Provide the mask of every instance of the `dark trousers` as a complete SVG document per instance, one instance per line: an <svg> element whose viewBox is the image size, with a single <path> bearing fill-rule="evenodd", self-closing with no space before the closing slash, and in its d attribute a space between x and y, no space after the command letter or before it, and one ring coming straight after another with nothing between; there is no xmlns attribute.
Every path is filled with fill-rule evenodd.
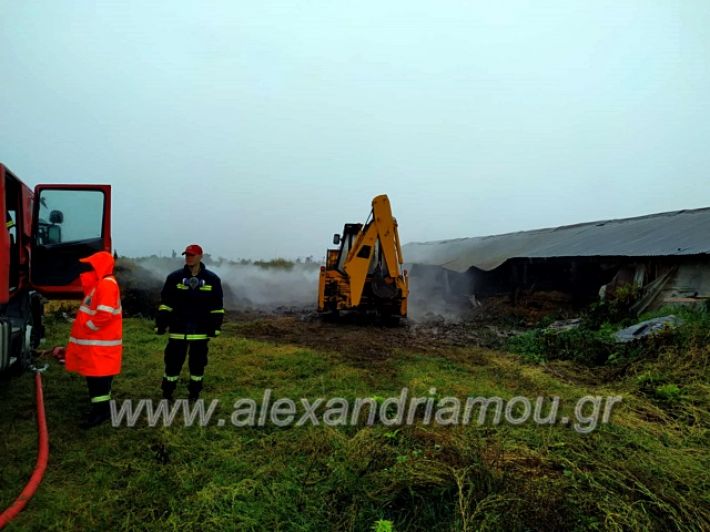
<svg viewBox="0 0 710 532"><path fill-rule="evenodd" d="M104 377L86 377L86 380L93 411L94 410L108 409L111 396L111 391L113 376L106 376Z"/></svg>
<svg viewBox="0 0 710 532"><path fill-rule="evenodd" d="M164 357L165 367L165 371L162 383L162 389L165 396L171 396L177 385L177 381L189 350L189 359L188 363L190 374L190 380L188 386L188 390L191 397L195 397L199 395L203 385L204 369L207 364L208 344L208 340L195 340L191 341L185 340L170 339L165 349Z"/></svg>

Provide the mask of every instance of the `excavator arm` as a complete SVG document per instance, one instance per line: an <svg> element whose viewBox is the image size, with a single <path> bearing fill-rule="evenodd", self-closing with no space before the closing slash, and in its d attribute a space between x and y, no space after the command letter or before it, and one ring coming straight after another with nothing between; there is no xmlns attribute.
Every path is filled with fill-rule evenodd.
<svg viewBox="0 0 710 532"><path fill-rule="evenodd" d="M389 200L386 195L381 195L374 198L372 202L372 210L368 221L356 240L348 255L344 269L350 280L350 290L351 306L359 305L370 268L372 257L378 241L386 272L383 272L385 279L397 284L400 289L406 290L406 283L401 282L402 276L400 270L403 261L396 221L393 217Z"/></svg>
<svg viewBox="0 0 710 532"><path fill-rule="evenodd" d="M350 284L350 303L353 307L359 305L370 265L378 234L377 229L373 221L366 225L364 230L358 237L347 258L344 269L349 278Z"/></svg>

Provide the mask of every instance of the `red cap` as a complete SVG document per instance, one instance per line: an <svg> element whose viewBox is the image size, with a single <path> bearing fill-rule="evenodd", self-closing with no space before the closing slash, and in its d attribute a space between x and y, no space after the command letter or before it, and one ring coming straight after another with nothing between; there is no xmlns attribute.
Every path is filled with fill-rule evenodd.
<svg viewBox="0 0 710 532"><path fill-rule="evenodd" d="M187 246L185 250L182 254L183 255L189 254L194 255L203 255L203 251L202 247L196 244L190 244L192 245Z"/></svg>

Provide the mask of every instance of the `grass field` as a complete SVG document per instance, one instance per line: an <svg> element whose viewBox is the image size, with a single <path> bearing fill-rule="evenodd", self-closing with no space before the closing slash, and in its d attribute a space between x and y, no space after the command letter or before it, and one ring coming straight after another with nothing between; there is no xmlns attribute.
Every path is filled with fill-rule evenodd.
<svg viewBox="0 0 710 532"><path fill-rule="evenodd" d="M541 530L710 530L710 458L708 434L708 348L701 345L665 350L613 380L595 380L593 368L581 368L566 360L536 365L516 355L474 347L456 347L427 350L405 345L388 350L385 356L353 357L341 335L330 347L315 347L307 342L247 338L260 323L230 321L223 336L211 343L204 398L221 400L217 416L228 420L235 400L248 397L260 402L265 388L272 388L274 397L311 398L384 398L398 395L405 386L413 396L457 397L480 396L560 396L564 413L571 415L575 402L585 395L621 396L609 423L588 434L580 434L568 426L500 425L437 426L419 421L413 426L391 427L380 424L339 427L316 426L239 428L232 426L185 427L183 423L152 428L142 421L134 428L104 426L83 432L76 427L86 406L85 383L52 360L44 381L51 450L49 468L38 493L9 529L88 530ZM32 375L1 382L0 508L12 503L34 467L36 439ZM124 370L114 383L114 399L159 399L164 337L153 336L151 322L127 318L124 322ZM63 344L70 324L54 320L49 325L47 345ZM687 381L671 380L686 368ZM177 391L186 396L184 379Z"/></svg>

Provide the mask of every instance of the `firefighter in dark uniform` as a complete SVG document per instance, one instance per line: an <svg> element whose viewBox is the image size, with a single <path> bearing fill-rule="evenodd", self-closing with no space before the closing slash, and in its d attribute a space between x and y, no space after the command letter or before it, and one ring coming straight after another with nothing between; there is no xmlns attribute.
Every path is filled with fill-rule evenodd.
<svg viewBox="0 0 710 532"><path fill-rule="evenodd" d="M164 334L168 329L169 337L164 356L165 370L162 382L163 398L171 400L183 365L189 350L189 362L190 380L188 386L189 400L197 400L203 385L204 371L207 361L208 345L209 339L220 335L224 315L222 287L220 277L206 269L202 261L203 249L197 244L188 245L183 254L185 258L185 267L168 275L161 293L161 302L157 318L156 329L157 334Z"/></svg>

